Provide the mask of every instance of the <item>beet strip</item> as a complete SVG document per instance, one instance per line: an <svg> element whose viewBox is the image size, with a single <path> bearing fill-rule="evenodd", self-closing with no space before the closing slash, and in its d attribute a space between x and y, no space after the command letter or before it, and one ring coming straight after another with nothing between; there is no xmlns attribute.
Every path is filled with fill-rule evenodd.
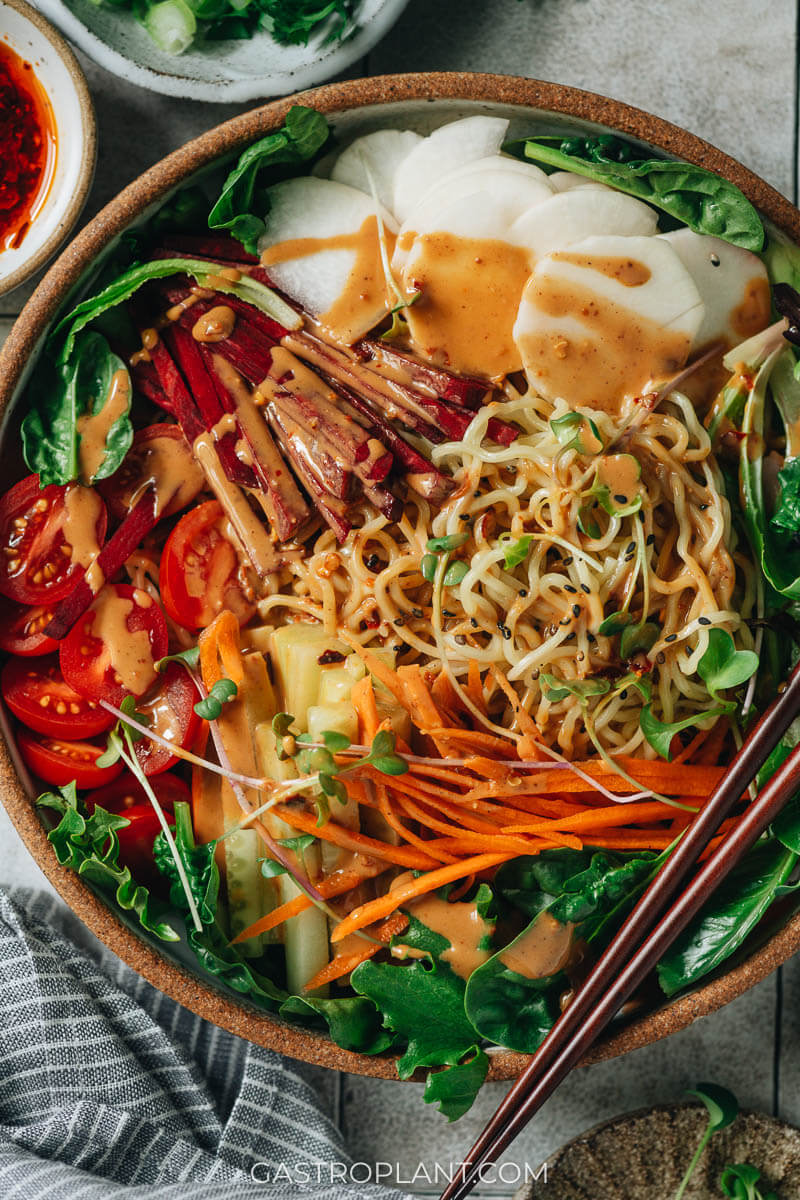
<svg viewBox="0 0 800 1200"><path fill-rule="evenodd" d="M315 505L340 542L344 541L352 526L347 515L347 504L326 492L321 482L307 464L302 455L296 452L288 432L284 429L279 417L276 413L270 411L272 406L268 405L266 411L279 444L291 462L296 475L311 497Z"/></svg>
<svg viewBox="0 0 800 1200"><path fill-rule="evenodd" d="M211 234L191 235L172 233L164 235L162 246L150 256L155 258L179 256L217 260L222 259L237 263L244 263L258 265L258 258L248 253L240 242L231 236L223 234Z"/></svg>
<svg viewBox="0 0 800 1200"><path fill-rule="evenodd" d="M158 514L156 493L151 490L146 492L124 519L112 536L104 545L95 561L95 569L102 573L103 581L111 580L157 522ZM93 602L96 594L91 588L84 574L72 591L56 607L52 618L45 631L48 636L57 640L63 639Z"/></svg>
<svg viewBox="0 0 800 1200"><path fill-rule="evenodd" d="M490 384L477 378L457 376L443 368L426 363L403 351L374 339L365 339L354 347L356 352L364 355L372 370L379 374L383 374L381 367L385 364L390 377L395 377L398 373L406 377L408 385L422 391L428 390L440 398L473 410L480 407L487 392L491 390Z"/></svg>

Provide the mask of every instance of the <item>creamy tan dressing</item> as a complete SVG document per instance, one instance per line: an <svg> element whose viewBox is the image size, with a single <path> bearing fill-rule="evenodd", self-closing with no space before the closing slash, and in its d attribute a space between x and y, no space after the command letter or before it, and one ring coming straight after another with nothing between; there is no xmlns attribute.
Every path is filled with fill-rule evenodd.
<svg viewBox="0 0 800 1200"><path fill-rule="evenodd" d="M273 265L331 250L348 250L354 253L355 259L342 293L326 312L317 316L318 322L335 341L350 345L381 320L387 309L386 282L382 262L377 217L371 214L355 232L323 238L303 238L289 239L269 247L262 253L261 262L266 269ZM385 230L387 252L390 258L394 247L394 235Z"/></svg>
<svg viewBox="0 0 800 1200"><path fill-rule="evenodd" d="M122 491L122 500L130 510L148 490L154 490L156 498L156 511L161 514L173 501L176 508L184 507L202 487L204 475L199 465L194 461L185 443L171 436L156 436L141 445L137 452L138 457L137 486Z"/></svg>
<svg viewBox="0 0 800 1200"><path fill-rule="evenodd" d="M769 323L771 311L771 298L769 284L766 278L759 276L753 278L746 286L742 302L731 314L731 326L739 339L744 340L763 330Z"/></svg>
<svg viewBox="0 0 800 1200"><path fill-rule="evenodd" d="M168 323L173 323L179 321L181 316L199 300L200 296L194 294L190 294L174 305L167 309L165 314L165 318Z"/></svg>
<svg viewBox="0 0 800 1200"><path fill-rule="evenodd" d="M458 902L450 903L435 895L426 895L405 906L406 910L430 930L441 935L450 942L450 947L441 954L441 960L447 962L455 973L465 979L478 967L490 957L491 951L480 943L489 939L494 927L482 918L475 903ZM399 956L417 957L422 954L413 948L398 945Z"/></svg>
<svg viewBox="0 0 800 1200"><path fill-rule="evenodd" d="M554 261L560 261L591 269L617 281L624 286L629 287L641 286L650 280L652 273L649 267L642 263L624 256L588 255L566 251L557 251L551 256Z"/></svg>
<svg viewBox="0 0 800 1200"><path fill-rule="evenodd" d="M183 733L184 727L178 715L172 707L164 693L160 693L152 700L138 705L138 710L149 717L149 727L167 741L179 744Z"/></svg>
<svg viewBox="0 0 800 1200"><path fill-rule="evenodd" d="M202 470L209 486L221 505L234 531L241 550L259 577L264 578L276 569L276 558L266 529L257 518L240 489L230 483L220 462L211 433L205 432L196 438L193 444L193 453Z"/></svg>
<svg viewBox="0 0 800 1200"><path fill-rule="evenodd" d="M228 305L218 305L199 317L192 329L192 335L195 340L202 343L216 343L224 340L230 336L234 329L236 322L236 314Z"/></svg>
<svg viewBox="0 0 800 1200"><path fill-rule="evenodd" d="M240 281L242 277L242 271L234 267L227 267L219 269L219 271L206 277L206 288L202 289L207 295L209 291L225 290L231 283L235 283Z"/></svg>
<svg viewBox="0 0 800 1200"><path fill-rule="evenodd" d="M528 979L539 979L554 975L566 967L570 959L572 947L572 934L574 926L570 923L562 924L547 912L541 912L526 932L499 955L499 961L508 969Z"/></svg>
<svg viewBox="0 0 800 1200"><path fill-rule="evenodd" d="M576 319L587 330L585 335L569 336L547 329L528 330L518 335L526 363L526 370L535 386L536 375L547 376L547 391L578 403L587 403L606 412L619 414L623 401L641 394L651 382L674 374L686 362L691 344L690 335L681 331L672 331L630 309L567 280L549 276L533 276L526 289L526 300L550 318Z"/></svg>
<svg viewBox="0 0 800 1200"><path fill-rule="evenodd" d="M632 454L617 454L603 457L597 464L597 479L600 484L607 486L616 505L623 507L639 493L640 466Z"/></svg>
<svg viewBox="0 0 800 1200"><path fill-rule="evenodd" d="M421 235L403 234L401 247L413 244L413 251L402 271L402 289L408 297L419 291L420 297L405 313L416 349L431 361L459 373L490 379L497 379L521 368L522 360L513 337L513 328L522 294L530 274L531 266L527 249L498 240L461 238L445 231Z"/></svg>
<svg viewBox="0 0 800 1200"><path fill-rule="evenodd" d="M147 609L153 602L147 593L137 590L132 599L118 595L112 587L100 593L90 611L93 616L91 627L91 635L102 640L104 644L98 664L105 670L111 667L117 680L127 691L137 695L143 694L156 679L148 630L131 630L128 626L128 619L136 605Z"/></svg>
<svg viewBox="0 0 800 1200"><path fill-rule="evenodd" d="M229 434L236 432L238 427L236 417L230 413L225 413L212 427L211 431L216 441L220 440Z"/></svg>
<svg viewBox="0 0 800 1200"><path fill-rule="evenodd" d="M102 507L102 500L94 490L77 484L70 484L64 495L64 513L62 529L65 544L64 548L70 555L72 562L84 568L89 567L101 550L95 534Z"/></svg>
<svg viewBox="0 0 800 1200"><path fill-rule="evenodd" d="M108 392L100 409L96 412L88 411L76 420L76 430L79 438L78 451L80 478L87 484L91 483L105 459L108 435L116 421L126 413L130 407L131 397L130 379L126 370L120 369L113 373Z"/></svg>

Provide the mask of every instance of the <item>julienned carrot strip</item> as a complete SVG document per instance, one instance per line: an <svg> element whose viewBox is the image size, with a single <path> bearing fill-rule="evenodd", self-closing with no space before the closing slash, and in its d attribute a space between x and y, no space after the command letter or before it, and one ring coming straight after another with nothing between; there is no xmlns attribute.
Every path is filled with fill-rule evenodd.
<svg viewBox="0 0 800 1200"><path fill-rule="evenodd" d="M706 740L711 730L700 730L684 748L677 754L671 758L672 765L690 761Z"/></svg>
<svg viewBox="0 0 800 1200"><path fill-rule="evenodd" d="M561 818L557 817L536 823L505 826L504 833L533 833L549 836L552 829L575 831L580 831L650 823L667 820L673 817L675 810L663 802L653 801L610 806L606 808L588 809L581 813Z"/></svg>
<svg viewBox="0 0 800 1200"><path fill-rule="evenodd" d="M484 753L489 754L494 753L505 758L509 758L509 743L492 734L481 731L451 728L439 725L424 728L424 732L435 739L440 740L473 750L478 754Z"/></svg>
<svg viewBox="0 0 800 1200"><path fill-rule="evenodd" d="M426 841L401 822L391 805L386 787L381 784L375 784L375 790L377 807L390 827L403 839L423 852L435 858L441 863L452 863L457 860L452 854L440 851L432 854L427 849Z"/></svg>
<svg viewBox="0 0 800 1200"><path fill-rule="evenodd" d="M351 692L351 699L359 721L359 734L363 744L370 745L378 729L379 720L371 675L366 675L354 685Z"/></svg>
<svg viewBox="0 0 800 1200"><path fill-rule="evenodd" d="M304 894L300 894L279 906L254 923L232 940L231 944L236 944L262 933L268 932L290 918L301 913L311 906L313 902Z"/></svg>
<svg viewBox="0 0 800 1200"><path fill-rule="evenodd" d="M698 764L711 765L718 763L724 742L728 734L730 726L727 717L722 716L709 732L706 742L696 760Z"/></svg>
<svg viewBox="0 0 800 1200"><path fill-rule="evenodd" d="M630 831L630 836L626 836L627 831L619 831L618 833L601 835L587 834L584 840L586 846L610 849L627 850L637 849L644 850L665 850L675 841L675 835L670 832L664 832Z"/></svg>
<svg viewBox="0 0 800 1200"><path fill-rule="evenodd" d="M313 815L281 805L277 805L270 811L293 828L306 832L353 852L362 854L411 869L427 870L437 865L433 859L411 848L390 846L378 840L345 828L330 820L319 827Z"/></svg>
<svg viewBox="0 0 800 1200"><path fill-rule="evenodd" d="M491 671L494 679L505 695L510 704L520 730L528 738L538 742L540 737L538 728L528 712L524 707L519 697L513 687L503 673L493 664Z"/></svg>
<svg viewBox="0 0 800 1200"><path fill-rule="evenodd" d="M485 715L486 709L483 686L479 665L476 659L471 658L469 662L467 680L465 690L471 702L479 711Z"/></svg>
<svg viewBox="0 0 800 1200"><path fill-rule="evenodd" d="M358 907L342 920L331 933L331 941L337 943L349 934L386 917L411 900L465 876L495 866L512 858L513 853L483 854L466 859L461 862L432 870L397 886L385 895Z"/></svg>
<svg viewBox="0 0 800 1200"><path fill-rule="evenodd" d="M685 764L675 767L670 763L639 759L619 758L620 765L641 785L641 790L654 790L677 797L688 798L707 797L721 777L723 768ZM636 786L596 760L587 760L575 763L588 778L584 778L569 769L539 769L523 775L521 785L514 789L515 793L531 795L546 795L556 793L585 793L595 791L595 782L601 783L622 796L638 790ZM503 795L505 790L502 784L489 783L472 788L466 795L466 800Z"/></svg>
<svg viewBox="0 0 800 1200"><path fill-rule="evenodd" d="M407 699L406 706L412 716L415 726L428 733L433 728L442 726L442 715L434 702L422 676L421 670L418 665L398 667L397 676L404 689Z"/></svg>
<svg viewBox="0 0 800 1200"><path fill-rule="evenodd" d="M310 991L334 981L351 972L362 962L372 957L387 945L395 935L402 933L408 924L408 917L401 913L396 913L391 916L377 929L372 931L377 942L365 942L360 949L350 954L339 954L304 985L304 991Z"/></svg>
<svg viewBox="0 0 800 1200"><path fill-rule="evenodd" d="M200 662L201 676L206 687L210 689L224 675L238 685L242 682L244 673L239 645L239 622L230 610L223 610L199 636Z"/></svg>
<svg viewBox="0 0 800 1200"><path fill-rule="evenodd" d="M448 717L450 723L457 727L463 727L463 722L460 715L468 711L461 696L456 691L452 684L448 675L443 671L436 676L430 690L433 700L440 712Z"/></svg>
<svg viewBox="0 0 800 1200"><path fill-rule="evenodd" d="M518 853L525 853L529 847L526 839L503 834L495 827L487 826L481 822L476 822L480 827L476 829L467 824L455 825L443 820L404 794L397 792L397 800L407 813L421 824L439 832L467 841L481 849L486 849L487 841L498 850L503 849L514 850Z"/></svg>
<svg viewBox="0 0 800 1200"><path fill-rule="evenodd" d="M379 658L366 648L346 630L340 630L338 636L348 644L358 655L364 663L369 673L385 686L395 697L402 706L413 716L407 705L404 689L395 672Z"/></svg>

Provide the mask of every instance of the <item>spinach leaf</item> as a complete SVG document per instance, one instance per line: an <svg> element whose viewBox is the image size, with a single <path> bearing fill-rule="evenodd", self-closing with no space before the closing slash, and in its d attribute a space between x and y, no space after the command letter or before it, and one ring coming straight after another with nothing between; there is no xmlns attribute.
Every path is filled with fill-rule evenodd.
<svg viewBox="0 0 800 1200"><path fill-rule="evenodd" d="M266 169L284 166L299 166L312 160L329 140L330 129L325 117L313 109L294 105L288 112L282 129L259 140L245 150L225 181L219 196L208 218L209 228L226 230L241 242L249 253L257 254L258 240L264 231L269 205L266 187L261 183L261 172ZM276 182L275 172L271 172L270 182Z"/></svg>
<svg viewBox="0 0 800 1200"><path fill-rule="evenodd" d="M118 831L131 823L128 819L97 806L89 814L78 798L74 782L59 789L58 793L50 792L40 795L36 802L37 806L53 810L60 815L60 822L48 835L59 863L75 870L80 876L104 891L110 892L119 907L136 918L143 929L164 941L178 941L179 935L171 926L157 917L158 904L147 888L135 883L129 868L119 865L119 844Z"/></svg>
<svg viewBox="0 0 800 1200"><path fill-rule="evenodd" d="M715 969L737 949L765 913L797 863L797 855L775 840L769 839L758 843L730 873L698 915L674 943L657 967L659 984L666 995L670 996L690 985Z"/></svg>
<svg viewBox="0 0 800 1200"><path fill-rule="evenodd" d="M469 1110L488 1073L489 1059L483 1051L478 1050L473 1056L465 1061L438 1071L432 1071L428 1075L423 1095L425 1103L438 1103L440 1112L451 1122L457 1120Z"/></svg>
<svg viewBox="0 0 800 1200"><path fill-rule="evenodd" d="M800 533L800 456L787 461L778 473L778 482L780 489L779 500L775 511L770 521L770 525L773 530L796 535Z"/></svg>
<svg viewBox="0 0 800 1200"><path fill-rule="evenodd" d="M606 184L639 198L660 209L698 233L711 235L758 253L764 244L764 229L756 209L736 186L712 172L694 165L660 159L642 158L640 149L614 136L601 135L596 137L546 138L529 139L524 146L524 154L528 158L556 169L574 172Z"/></svg>
<svg viewBox="0 0 800 1200"><path fill-rule="evenodd" d="M130 412L131 384L126 364L112 352L105 338L97 331L84 331L75 341L70 354L56 369L45 373L37 384L35 405L23 419L21 431L25 460L31 471L39 474L41 486L80 479L87 484L106 478L117 470L131 445L133 434ZM79 419L84 416L99 417L110 398L116 381L127 390L127 402L123 411L110 423L105 438L105 450L101 461L88 478L81 473Z"/></svg>
<svg viewBox="0 0 800 1200"><path fill-rule="evenodd" d="M291 1019L300 1017L307 1021L321 1020L325 1023L334 1042L344 1049L367 1054L378 1054L388 1049L394 1041L393 1035L383 1027L381 1015L373 1002L362 996L327 999L309 996L290 996L280 1005L280 1015Z"/></svg>

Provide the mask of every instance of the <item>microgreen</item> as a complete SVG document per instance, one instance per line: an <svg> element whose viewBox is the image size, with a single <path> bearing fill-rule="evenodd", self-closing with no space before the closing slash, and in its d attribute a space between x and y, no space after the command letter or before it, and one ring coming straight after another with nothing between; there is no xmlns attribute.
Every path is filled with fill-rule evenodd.
<svg viewBox="0 0 800 1200"><path fill-rule="evenodd" d="M777 1194L773 1191L763 1192L756 1186L761 1178L761 1172L751 1164L743 1163L726 1166L723 1170L720 1180L720 1187L724 1196L728 1197L732 1200L778 1200Z"/></svg>
<svg viewBox="0 0 800 1200"><path fill-rule="evenodd" d="M707 1109L709 1121L675 1195L673 1200L682 1200L690 1181L706 1147L714 1134L732 1124L738 1116L739 1106L735 1096L726 1089L714 1084L701 1083L687 1093L701 1101Z"/></svg>
<svg viewBox="0 0 800 1200"><path fill-rule="evenodd" d="M652 622L645 622L635 626L629 625L621 631L620 642L620 654L623 659L628 659L638 652L648 653L658 639L661 631L658 625Z"/></svg>
<svg viewBox="0 0 800 1200"><path fill-rule="evenodd" d="M428 539L426 546L427 553L421 558L420 569L427 582L434 582L441 561L438 556L442 554L448 555L454 550L465 544L469 540L470 534L467 531ZM468 563L459 560L447 565L442 580L442 586L447 587L457 586L465 577L469 569Z"/></svg>
<svg viewBox="0 0 800 1200"><path fill-rule="evenodd" d="M163 673L171 663L177 663L184 666L190 670L194 670L199 666L200 652L199 646L195 645L183 651L170 655L164 657L157 661L155 665L156 669L159 673Z"/></svg>
<svg viewBox="0 0 800 1200"><path fill-rule="evenodd" d="M499 541L504 544L504 567L510 570L522 563L528 555L533 539L533 535L527 534L522 535L519 539L513 541L513 536L509 531L500 535Z"/></svg>
<svg viewBox="0 0 800 1200"><path fill-rule="evenodd" d="M561 417L550 420L549 426L564 450L573 449L582 454L597 454L603 450L604 444L598 429L594 421L578 412L568 412ZM590 437L587 437L584 426L588 427ZM590 440L594 438L594 445Z"/></svg>
<svg viewBox="0 0 800 1200"><path fill-rule="evenodd" d="M388 329L379 336L381 341L392 341L404 337L408 332L408 322L404 312L418 302L422 295L422 291L416 291L407 298L401 296L389 311L392 321Z"/></svg>
<svg viewBox="0 0 800 1200"><path fill-rule="evenodd" d="M606 678L593 678L582 680L561 680L550 674L542 673L540 678L544 684L544 693L547 700L554 703L561 701L569 695L574 695L584 702L593 696L605 695L610 689L612 683Z"/></svg>
<svg viewBox="0 0 800 1200"><path fill-rule="evenodd" d="M655 717L649 703L643 707L640 717L640 727L648 743L667 761L672 761L671 747L674 736L685 729L690 728L707 719L720 716L729 711L728 706L721 706L677 721L666 723Z"/></svg>
<svg viewBox="0 0 800 1200"><path fill-rule="evenodd" d="M296 750L295 759L298 769L303 775L315 777L321 793L316 799L319 825L324 824L329 815L327 799L332 798L345 805L348 799L346 788L340 777L366 766L371 766L383 774L396 776L408 772L408 762L395 752L396 737L392 731L379 730L374 737L368 754L343 767L338 764L333 755L348 750L352 743L342 732L325 730L320 734L321 746L313 742L310 734L299 734L295 736ZM290 731L294 718L284 712L273 717L272 726L281 756L281 739L293 736ZM292 757L284 747L282 757Z"/></svg>
<svg viewBox="0 0 800 1200"><path fill-rule="evenodd" d="M605 618L598 628L597 633L603 636L613 636L621 632L634 623L634 618L630 613L623 611L618 611Z"/></svg>
<svg viewBox="0 0 800 1200"><path fill-rule="evenodd" d="M708 636L708 646L698 665L697 670L711 695L717 699L720 691L737 687L748 680L758 669L759 658L754 652L746 650L737 651L732 636L726 631L714 628L710 630Z"/></svg>
<svg viewBox="0 0 800 1200"><path fill-rule="evenodd" d="M312 834L303 834L296 836L277 840L280 846L295 853L302 859L306 851L319 840ZM265 858L260 860L261 866L261 872L264 878L272 878L289 873L287 866L272 858Z"/></svg>
<svg viewBox="0 0 800 1200"><path fill-rule="evenodd" d="M581 506L578 512L577 519L577 524L580 531L588 537L595 540L601 537L601 529L599 525L592 515L592 510L596 507L596 503L589 506Z"/></svg>
<svg viewBox="0 0 800 1200"><path fill-rule="evenodd" d="M459 548L469 540L470 534L464 530L463 532L429 538L425 547L428 552L433 554L452 551Z"/></svg>
<svg viewBox="0 0 800 1200"><path fill-rule="evenodd" d="M438 564L438 560L435 554L429 553L422 556L420 567L421 572L426 581L432 583L434 581Z"/></svg>
<svg viewBox="0 0 800 1200"><path fill-rule="evenodd" d="M215 721L221 716L224 705L234 699L238 693L237 685L231 680L223 677L215 683L209 691L208 696L194 704L194 712L204 720Z"/></svg>
<svg viewBox="0 0 800 1200"><path fill-rule="evenodd" d="M449 564L443 576L443 587L454 587L461 583L469 571L469 566L464 560L457 560Z"/></svg>

